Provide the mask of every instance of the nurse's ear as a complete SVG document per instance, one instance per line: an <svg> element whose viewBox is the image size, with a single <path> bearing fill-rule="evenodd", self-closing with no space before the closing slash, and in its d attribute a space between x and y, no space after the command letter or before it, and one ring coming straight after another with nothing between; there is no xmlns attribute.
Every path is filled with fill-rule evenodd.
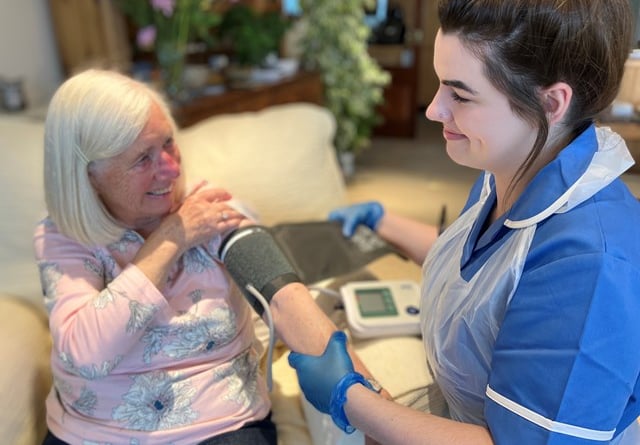
<svg viewBox="0 0 640 445"><path fill-rule="evenodd" d="M541 90L541 100L550 126L562 121L570 106L573 92L571 87L566 82L558 82Z"/></svg>

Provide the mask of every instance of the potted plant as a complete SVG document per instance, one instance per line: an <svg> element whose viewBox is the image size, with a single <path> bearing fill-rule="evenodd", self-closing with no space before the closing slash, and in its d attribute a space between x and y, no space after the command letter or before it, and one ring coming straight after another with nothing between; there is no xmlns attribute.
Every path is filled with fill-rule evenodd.
<svg viewBox="0 0 640 445"><path fill-rule="evenodd" d="M213 44L211 31L220 23L221 16L215 12L214 5L221 0L120 0L116 3L124 15L130 18L137 30L136 41L138 48L147 51L153 51L160 69L165 90L169 96L175 99L179 97L182 91L183 72L187 53L187 44L198 38L208 44Z"/></svg>
<svg viewBox="0 0 640 445"><path fill-rule="evenodd" d="M302 17L306 30L300 41L302 63L307 68L319 71L323 79L324 86L325 104L336 118L337 128L334 142L340 158L351 158L370 145L370 137L373 127L381 120L375 108L383 101L383 90L390 80L390 74L383 70L369 54L367 48L367 40L371 31L365 22L365 10L368 0L301 0ZM351 172L345 171L347 177Z"/></svg>
<svg viewBox="0 0 640 445"><path fill-rule="evenodd" d="M221 42L226 43L230 46L232 53L232 59L235 64L244 67L259 67L264 65L265 61L269 55L278 55L280 43L288 27L289 23L279 12L273 11L259 12L243 4L236 4L227 10L224 14L218 31Z"/></svg>

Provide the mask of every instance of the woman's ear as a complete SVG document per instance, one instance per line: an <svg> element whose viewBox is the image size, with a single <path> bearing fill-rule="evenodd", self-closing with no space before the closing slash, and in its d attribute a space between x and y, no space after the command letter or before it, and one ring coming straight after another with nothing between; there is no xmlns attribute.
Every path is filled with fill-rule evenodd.
<svg viewBox="0 0 640 445"><path fill-rule="evenodd" d="M571 87L564 82L558 82L548 87L541 90L541 95L542 103L550 126L562 121L570 106L573 92Z"/></svg>

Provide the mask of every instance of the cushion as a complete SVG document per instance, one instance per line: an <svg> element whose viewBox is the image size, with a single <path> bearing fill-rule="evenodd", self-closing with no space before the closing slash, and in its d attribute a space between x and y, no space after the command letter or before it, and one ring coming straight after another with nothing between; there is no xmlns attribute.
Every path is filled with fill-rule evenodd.
<svg viewBox="0 0 640 445"><path fill-rule="evenodd" d="M194 183L202 179L227 189L238 199L255 211L263 224L270 225L280 222L292 222L319 219L325 219L330 210L346 203L345 185L336 157L333 142L336 127L334 117L326 108L304 102L269 107L261 111L215 116L182 130L178 137L187 183Z"/></svg>
<svg viewBox="0 0 640 445"><path fill-rule="evenodd" d="M46 316L43 309L24 300L7 295L0 295L0 337L5 341L0 341L0 355L6 360L0 375L0 387L3 388L2 405L0 412L0 435L3 443L18 445L40 444L46 432L45 413L45 400L52 382L49 366L49 357L51 345Z"/></svg>

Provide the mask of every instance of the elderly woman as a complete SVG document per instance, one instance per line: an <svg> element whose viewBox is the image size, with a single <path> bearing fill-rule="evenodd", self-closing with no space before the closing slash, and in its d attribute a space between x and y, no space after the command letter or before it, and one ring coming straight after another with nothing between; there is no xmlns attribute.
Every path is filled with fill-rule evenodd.
<svg viewBox="0 0 640 445"><path fill-rule="evenodd" d="M270 419L270 404L265 382L257 370L261 351L255 337L250 308L225 271L216 254L224 234L249 221L231 203L229 193L201 183L185 194L181 173L179 149L174 139L175 126L165 101L147 86L115 72L88 70L67 80L52 97L46 121L44 171L48 217L36 227L34 242L53 339L52 366L55 384L47 400L48 444L73 443L98 443L245 444L276 444L276 430Z"/></svg>

